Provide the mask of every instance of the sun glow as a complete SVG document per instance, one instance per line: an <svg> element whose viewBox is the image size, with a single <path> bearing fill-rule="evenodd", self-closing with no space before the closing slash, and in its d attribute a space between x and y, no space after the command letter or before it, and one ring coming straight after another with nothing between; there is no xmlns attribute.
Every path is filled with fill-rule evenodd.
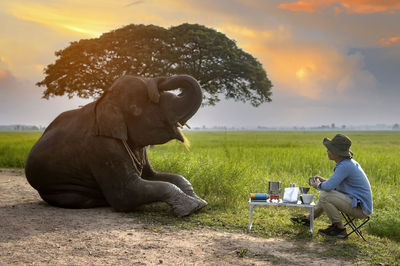
<svg viewBox="0 0 400 266"><path fill-rule="evenodd" d="M102 32L100 31L98 31L87 29L82 28L70 25L59 25L69 30L74 31L80 33L86 34L88 35L97 36L101 35Z"/></svg>
<svg viewBox="0 0 400 266"><path fill-rule="evenodd" d="M9 12L19 19L30 21L47 26L47 27L67 30L81 34L92 36L98 36L102 33L113 27L109 22L115 20L109 13L89 13L84 10L73 10L66 8L62 9L50 6L46 6L35 3L27 3L23 4L16 2L8 6Z"/></svg>
<svg viewBox="0 0 400 266"><path fill-rule="evenodd" d="M301 79L305 78L306 74L305 70L303 69L305 68L301 68L296 72L296 76L300 79Z"/></svg>

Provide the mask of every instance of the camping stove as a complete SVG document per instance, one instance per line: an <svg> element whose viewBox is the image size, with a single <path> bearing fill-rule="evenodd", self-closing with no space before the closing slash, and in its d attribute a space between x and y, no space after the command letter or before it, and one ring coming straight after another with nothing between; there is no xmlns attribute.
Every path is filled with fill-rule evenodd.
<svg viewBox="0 0 400 266"><path fill-rule="evenodd" d="M280 195L279 194L273 195L271 194L269 197L270 200L279 200L280 199Z"/></svg>
<svg viewBox="0 0 400 266"><path fill-rule="evenodd" d="M280 181L269 181L269 185L268 194L270 195L269 198L271 200L279 200L280 198L280 196L282 184Z"/></svg>

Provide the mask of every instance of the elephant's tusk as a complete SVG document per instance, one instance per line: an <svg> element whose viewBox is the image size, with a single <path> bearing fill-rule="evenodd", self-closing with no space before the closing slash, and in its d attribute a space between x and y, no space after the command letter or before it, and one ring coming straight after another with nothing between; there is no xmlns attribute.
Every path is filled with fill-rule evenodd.
<svg viewBox="0 0 400 266"><path fill-rule="evenodd" d="M191 128L187 123L183 124L189 129L191 129Z"/></svg>
<svg viewBox="0 0 400 266"><path fill-rule="evenodd" d="M178 122L177 121L177 126L182 129L183 129L183 126Z"/></svg>

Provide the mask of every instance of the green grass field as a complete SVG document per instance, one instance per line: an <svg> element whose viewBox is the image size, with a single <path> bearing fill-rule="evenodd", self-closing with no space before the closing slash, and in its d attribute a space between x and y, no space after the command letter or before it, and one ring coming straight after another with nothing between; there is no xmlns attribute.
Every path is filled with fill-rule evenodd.
<svg viewBox="0 0 400 266"><path fill-rule="evenodd" d="M183 145L175 141L149 149L149 157L156 170L182 174L192 183L197 194L209 202L209 206L199 213L173 222L182 224L196 224L224 228L228 230L246 231L248 224L248 200L251 192L267 192L269 180L281 181L284 187L288 187L291 182L299 186L306 186L309 176L318 175L329 178L336 163L327 159L326 150L322 144L322 138L327 137L331 138L338 132L187 132L186 135L192 144L189 151ZM374 199L374 212L365 229L369 242L365 243L353 235L346 241L336 243L340 247L344 248L342 256L354 259L356 255L371 262L385 262L394 263L400 261L400 196L398 190L400 182L400 132L350 132L344 133L353 140L354 159L359 162L368 176L372 187ZM252 234L268 237L309 238L307 231L290 223L288 218L301 212L300 208L259 207L254 211ZM25 159L30 149L41 133L6 133L0 133L0 167L23 167ZM143 208L143 213L154 221L165 222L170 215L162 204ZM326 227L330 221L324 217L316 221L315 229ZM320 236L314 236L313 241L323 241ZM319 192L312 188L310 192L317 196Z"/></svg>
<svg viewBox="0 0 400 266"><path fill-rule="evenodd" d="M0 132L0 167L15 168L24 168L26 159L28 155L30 150L39 138L43 132Z"/></svg>

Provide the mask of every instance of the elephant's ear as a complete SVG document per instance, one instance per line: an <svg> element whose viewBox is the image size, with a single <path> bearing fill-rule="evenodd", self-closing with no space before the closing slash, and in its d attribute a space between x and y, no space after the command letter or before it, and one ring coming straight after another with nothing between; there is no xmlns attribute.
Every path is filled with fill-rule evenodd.
<svg viewBox="0 0 400 266"><path fill-rule="evenodd" d="M96 105L95 113L96 117L96 134L100 136L110 137L123 140L127 140L127 129L122 112L120 108L114 104L104 99L99 99L99 101Z"/></svg>

